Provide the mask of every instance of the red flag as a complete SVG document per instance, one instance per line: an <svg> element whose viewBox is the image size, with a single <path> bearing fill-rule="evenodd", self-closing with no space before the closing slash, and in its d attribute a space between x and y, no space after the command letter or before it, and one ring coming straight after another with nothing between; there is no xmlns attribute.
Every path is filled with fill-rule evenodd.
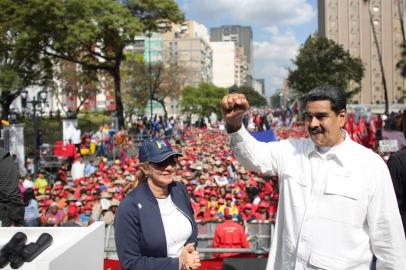
<svg viewBox="0 0 406 270"><path fill-rule="evenodd" d="M358 127L361 134L362 135L364 135L366 130L366 124L363 118L364 117L360 117L358 123Z"/></svg>

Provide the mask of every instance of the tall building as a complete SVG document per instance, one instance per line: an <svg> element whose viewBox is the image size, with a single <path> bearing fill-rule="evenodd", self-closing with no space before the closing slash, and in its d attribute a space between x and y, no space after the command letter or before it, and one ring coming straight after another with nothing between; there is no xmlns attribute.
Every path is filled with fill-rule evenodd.
<svg viewBox="0 0 406 270"><path fill-rule="evenodd" d="M257 91L260 94L264 96L265 96L265 79L253 79L253 84L252 86L256 92Z"/></svg>
<svg viewBox="0 0 406 270"><path fill-rule="evenodd" d="M236 86L241 87L239 86L247 85L251 86L251 80L249 80L250 76L248 74L248 65L243 54L243 48L238 46L235 50L235 78Z"/></svg>
<svg viewBox="0 0 406 270"><path fill-rule="evenodd" d="M253 36L251 26L230 25L232 26L223 26L210 29L210 41L214 42L219 41L223 41L234 42L236 48L242 48L242 58L239 67L243 67L242 74L239 74L241 79L236 85L252 85L253 71Z"/></svg>
<svg viewBox="0 0 406 270"><path fill-rule="evenodd" d="M204 26L193 21L187 21L181 25L175 25L172 27L172 31L168 32L163 35L163 63L168 64L176 64L184 68L187 72L187 77L185 85L191 85L195 86L202 82L212 82L213 76L212 63L213 59L212 50L207 39L207 30Z"/></svg>
<svg viewBox="0 0 406 270"><path fill-rule="evenodd" d="M144 60L146 63L151 62L151 63L162 62L163 60L163 41L162 34L158 33L152 33L150 37L145 37L144 42Z"/></svg>
<svg viewBox="0 0 406 270"><path fill-rule="evenodd" d="M405 0L371 0L366 3L362 0L318 0L318 31L321 36L329 38L340 44L354 56L361 58L365 68L365 73L362 83L362 88L361 92L352 98L352 102L364 104L380 104L384 103L384 89L382 81L382 76L378 54L377 45L382 54L382 60L388 93L388 97L389 103L396 103L401 96L402 89L405 89L405 80L401 77L400 72L395 66L401 58L401 45L403 41L399 14L404 12L404 8ZM378 42L375 42L373 32L374 28ZM374 27L370 27L372 22Z"/></svg>
<svg viewBox="0 0 406 270"><path fill-rule="evenodd" d="M235 56L236 58L235 51L235 47L234 43L228 42L210 42L210 45L213 51L213 84L219 87L223 87L227 88L232 86L236 84L235 77Z"/></svg>
<svg viewBox="0 0 406 270"><path fill-rule="evenodd" d="M162 51L161 49L162 63L165 65L177 65L181 74L179 76L179 83L185 86L196 86L203 82L212 82L213 78L213 53L209 44L207 28L203 25L196 22L188 20L180 25L172 25L172 30L162 34ZM169 115L176 115L180 113L179 109L178 100L171 97L165 99L166 108Z"/></svg>

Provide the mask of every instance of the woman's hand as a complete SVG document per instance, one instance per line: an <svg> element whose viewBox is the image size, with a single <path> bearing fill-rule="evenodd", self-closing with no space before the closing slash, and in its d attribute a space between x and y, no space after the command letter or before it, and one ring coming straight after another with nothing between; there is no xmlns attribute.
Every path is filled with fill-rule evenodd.
<svg viewBox="0 0 406 270"><path fill-rule="evenodd" d="M179 269L182 270L190 270L190 269L194 270L199 268L201 264L198 251L196 251L193 244L187 244L182 250L179 259Z"/></svg>

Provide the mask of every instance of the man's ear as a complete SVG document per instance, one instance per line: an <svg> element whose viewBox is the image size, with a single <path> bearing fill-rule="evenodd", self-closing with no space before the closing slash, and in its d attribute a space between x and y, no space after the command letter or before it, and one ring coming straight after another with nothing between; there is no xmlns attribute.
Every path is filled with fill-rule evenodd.
<svg viewBox="0 0 406 270"><path fill-rule="evenodd" d="M340 122L340 127L343 128L345 124L346 120L347 122L347 117L346 110L344 109L340 111L338 115Z"/></svg>

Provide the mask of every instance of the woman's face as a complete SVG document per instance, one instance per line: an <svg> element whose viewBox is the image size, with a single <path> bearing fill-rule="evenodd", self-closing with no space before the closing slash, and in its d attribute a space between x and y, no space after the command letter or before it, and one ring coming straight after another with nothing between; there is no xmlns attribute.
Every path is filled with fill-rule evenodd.
<svg viewBox="0 0 406 270"><path fill-rule="evenodd" d="M161 187L167 187L173 180L173 178L175 174L177 163L177 158L174 156L172 156L159 163L150 163L147 165L147 169L148 179L150 182L151 180L154 185Z"/></svg>

